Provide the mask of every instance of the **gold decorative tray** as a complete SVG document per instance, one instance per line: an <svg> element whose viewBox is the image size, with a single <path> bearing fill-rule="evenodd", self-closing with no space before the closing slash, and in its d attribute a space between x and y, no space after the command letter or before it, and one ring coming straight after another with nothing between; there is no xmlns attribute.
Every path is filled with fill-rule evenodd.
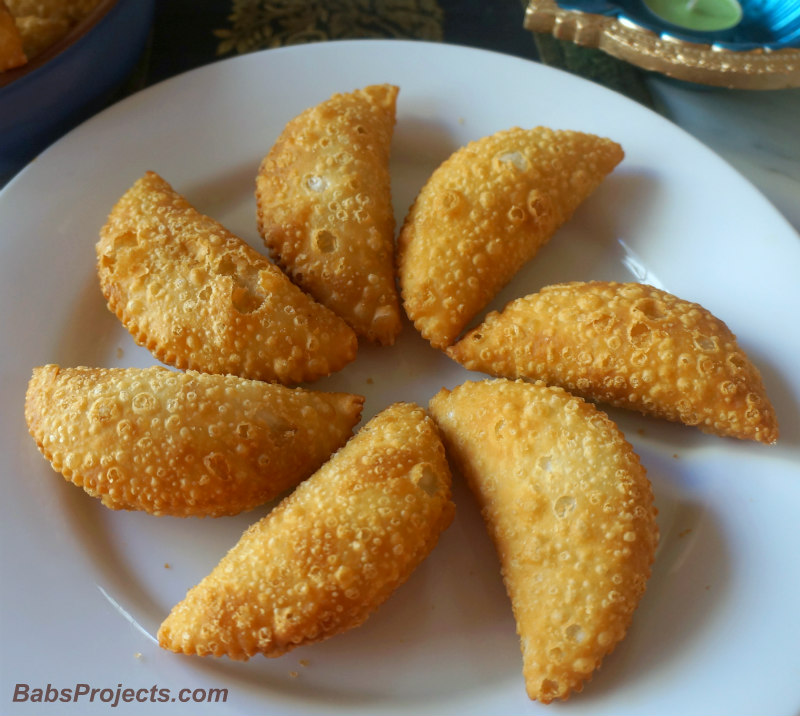
<svg viewBox="0 0 800 716"><path fill-rule="evenodd" d="M643 26L623 15L601 14L572 9L566 9L554 0L529 0L526 10L524 24L525 28L537 33L548 33L559 39L602 50L612 56L647 70L657 72L676 79L708 85L740 89L763 90L800 87L800 50L791 47L775 49L765 46L739 50L729 48L717 42L693 42L669 32L660 32Z"/></svg>

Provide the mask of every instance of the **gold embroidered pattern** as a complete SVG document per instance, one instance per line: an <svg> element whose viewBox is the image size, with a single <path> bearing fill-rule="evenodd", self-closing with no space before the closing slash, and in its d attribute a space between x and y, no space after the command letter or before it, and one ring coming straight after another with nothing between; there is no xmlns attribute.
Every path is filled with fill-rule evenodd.
<svg viewBox="0 0 800 716"><path fill-rule="evenodd" d="M318 41L351 38L397 38L441 41L443 37L442 29L443 13L436 0L232 0L228 28L215 30L214 34L220 41L217 48L217 55L233 53L242 54L257 50Z"/></svg>

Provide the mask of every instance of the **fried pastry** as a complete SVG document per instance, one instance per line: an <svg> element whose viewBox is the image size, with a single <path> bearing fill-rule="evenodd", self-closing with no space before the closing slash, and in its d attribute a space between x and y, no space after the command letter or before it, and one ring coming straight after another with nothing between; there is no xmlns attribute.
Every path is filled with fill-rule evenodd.
<svg viewBox="0 0 800 716"><path fill-rule="evenodd" d="M259 231L276 261L298 285L346 320L358 335L383 345L392 344L401 327L394 266L394 217L391 199L389 162L398 87L385 84L366 87L348 94L336 94L290 121L260 166L256 187Z"/></svg>
<svg viewBox="0 0 800 716"><path fill-rule="evenodd" d="M467 324L560 227L624 157L621 147L609 139L572 131L556 131L541 127L529 130L514 128L475 141L453 153L429 178L408 213L398 239L398 273L404 309L418 330L437 349L451 345Z"/></svg>
<svg viewBox="0 0 800 716"><path fill-rule="evenodd" d="M279 268L217 222L197 211L156 173L148 172L118 201L101 233L97 247L99 283L110 307L139 344L147 347L159 360L179 368L287 383L311 381L339 370L356 357L357 337L344 321L295 286Z"/></svg>
<svg viewBox="0 0 800 716"><path fill-rule="evenodd" d="M649 578L659 536L651 487L640 461L611 419L593 406L557 387L499 379L465 383L452 391L441 390L429 405L454 468L462 472L475 496L498 555L521 642L523 673L529 698L545 703L577 693L625 635Z"/></svg>
<svg viewBox="0 0 800 716"><path fill-rule="evenodd" d="M23 48L23 40L14 18L4 2L0 0L0 73L8 70L24 65L28 59Z"/></svg>
<svg viewBox="0 0 800 716"><path fill-rule="evenodd" d="M177 652L245 659L259 653L269 657L279 656L299 645L320 641L361 624L412 572L430 552L454 515L449 468L437 429L425 412L415 404L394 404L373 418L349 443L264 518L250 527L211 573L189 591L185 599L174 607L157 634L162 647Z"/></svg>
<svg viewBox="0 0 800 716"><path fill-rule="evenodd" d="M70 29L70 24L65 18L57 17L41 17L34 15L16 15L15 22L23 43L23 50L28 60L34 59L67 35Z"/></svg>
<svg viewBox="0 0 800 716"><path fill-rule="evenodd" d="M512 301L500 312L489 313L484 322L447 351L450 356L469 369L509 378L541 379L589 399L683 423L717 435L774 443L779 433L775 412L766 394L759 372L741 348L727 325L702 307L645 284L606 282L574 282L549 286L537 293Z"/></svg>
<svg viewBox="0 0 800 716"><path fill-rule="evenodd" d="M228 376L173 371L163 367L119 369L67 368L51 365L35 368L26 393L25 414L28 428L42 453L63 476L112 509L141 510L157 515L190 516L216 516L236 514L270 501L309 476L347 441L360 417L364 398L346 393L324 393Z"/></svg>
<svg viewBox="0 0 800 716"><path fill-rule="evenodd" d="M74 23L82 19L92 11L99 4L99 0L4 0L13 15L17 17L26 16L36 16L46 18L58 18Z"/></svg>
<svg viewBox="0 0 800 716"><path fill-rule="evenodd" d="M99 0L5 0L5 5L14 19L22 41L23 48L28 61L40 55L64 37L99 4ZM0 1L0 25L3 5Z"/></svg>

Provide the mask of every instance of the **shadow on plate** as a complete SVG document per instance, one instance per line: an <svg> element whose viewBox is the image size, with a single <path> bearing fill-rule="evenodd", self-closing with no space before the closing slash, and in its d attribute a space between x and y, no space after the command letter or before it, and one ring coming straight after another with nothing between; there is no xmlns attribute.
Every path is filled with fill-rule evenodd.
<svg viewBox="0 0 800 716"><path fill-rule="evenodd" d="M69 314L69 320L63 324L53 361L64 367L86 366L91 367L106 367L106 362L119 342L120 332L124 330L116 317L108 308L100 287L96 273L92 272L87 278L74 301L74 308Z"/></svg>
<svg viewBox="0 0 800 716"><path fill-rule="evenodd" d="M421 707L456 692L483 691L507 679L509 673L519 676L518 688L522 691L520 651L513 620L491 543L483 531L473 529L480 518L464 488L455 487L459 515L426 561L414 573L362 626L320 643L298 648L289 655L265 662L260 656L243 665L223 660L216 662L195 660L195 667L217 679L223 674L226 680L268 695L301 695L304 700L326 705L351 706L378 705L387 701ZM288 672L298 661L306 665L294 679Z"/></svg>
<svg viewBox="0 0 800 716"><path fill-rule="evenodd" d="M676 486L681 479L674 475L675 467L665 458L660 462L651 455L647 471L654 488L661 538L647 590L633 618L627 637L606 660L586 689L584 698L606 696L625 688L627 683L640 680L644 683L651 677L655 678L669 670L670 663L677 663L714 629L715 615L720 613L731 583L733 564L722 529L713 512Z"/></svg>
<svg viewBox="0 0 800 716"><path fill-rule="evenodd" d="M539 291L546 286L574 281L611 280L629 282L645 282L658 286L660 282L644 257L638 255L637 246L653 238L645 235L639 216L646 216L650 206L657 201L658 181L647 173L612 173L598 189L579 206L571 217L536 254L468 325L467 330L479 324L489 312L502 310L510 301Z"/></svg>
<svg viewBox="0 0 800 716"><path fill-rule="evenodd" d="M354 705L377 704L386 698L419 705L472 689L482 690L519 673L519 687L522 691L520 651L512 614L499 573L498 563L478 512L465 486L455 483L458 516L427 560L412 575L362 626L318 644L306 646L276 660L256 656L246 663L178 655L167 655L204 674L209 682L225 681L233 694L237 688L281 699L301 694L303 699L325 704ZM159 625L173 605L165 595L170 592L182 595L206 574L249 524L268 512L269 506L246 515L212 520L157 518L139 513L114 513L71 484L59 495L73 535L97 569L99 590L121 617L153 641ZM182 569L164 572L160 545L184 546ZM218 537L215 550L209 550L209 531ZM308 667L292 674L300 658ZM203 554L192 553L193 543ZM187 582L177 587L176 578Z"/></svg>
<svg viewBox="0 0 800 716"><path fill-rule="evenodd" d="M221 172L215 172L207 179L200 181L178 183L167 176L163 177L200 212L223 224L226 228L235 233L243 228L226 225L225 217L242 216L242 212L252 210L252 214L247 216L249 230L239 237L245 240L256 238L258 242L253 246L263 252L264 247L257 235L254 195L257 175L261 157L254 157L252 161L240 163Z"/></svg>
<svg viewBox="0 0 800 716"><path fill-rule="evenodd" d="M444 122L430 119L434 113L427 117L413 114L399 117L396 125L391 148L393 158L402 157L405 162L429 166L430 173L460 147L459 141L454 137L452 129Z"/></svg>

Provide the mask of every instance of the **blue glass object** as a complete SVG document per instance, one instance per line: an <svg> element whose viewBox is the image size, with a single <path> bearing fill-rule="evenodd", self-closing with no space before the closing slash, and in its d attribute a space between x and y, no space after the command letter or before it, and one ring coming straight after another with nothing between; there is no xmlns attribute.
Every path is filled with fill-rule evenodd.
<svg viewBox="0 0 800 716"><path fill-rule="evenodd" d="M739 0L743 13L742 20L735 27L717 31L693 31L665 21L649 10L642 0L556 0L562 9L610 16L626 20L663 36L668 36L690 42L716 45L727 50L743 51L759 49L771 49L800 48L800 0Z"/></svg>

